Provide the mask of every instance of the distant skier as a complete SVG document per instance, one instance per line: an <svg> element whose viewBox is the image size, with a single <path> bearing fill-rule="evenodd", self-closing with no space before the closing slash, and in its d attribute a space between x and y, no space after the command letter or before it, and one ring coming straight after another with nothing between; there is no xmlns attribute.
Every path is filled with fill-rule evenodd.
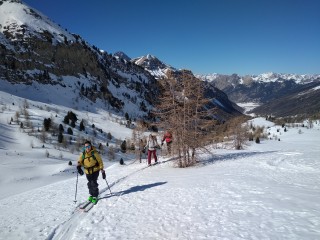
<svg viewBox="0 0 320 240"><path fill-rule="evenodd" d="M151 155L153 155L155 162L156 164L157 162L156 148L160 148L158 143L157 140L156 136L155 136L151 134L150 134L145 147L146 148L148 149L148 164L150 167L151 163Z"/></svg>
<svg viewBox="0 0 320 240"><path fill-rule="evenodd" d="M82 175L84 174L81 167L83 166L85 171L86 176L88 181L87 185L88 187L90 196L89 196L88 200L93 203L96 204L98 200L99 190L97 181L99 174L100 169L104 180L106 178L104 168L103 162L98 152L97 152L95 147L93 147L90 141L86 141L84 144L84 149L82 153L79 158L78 163L77 169L79 174Z"/></svg>
<svg viewBox="0 0 320 240"><path fill-rule="evenodd" d="M172 133L170 131L166 131L166 132L163 137L161 145L162 147L165 140L166 143L168 152L171 156L171 152L172 138Z"/></svg>

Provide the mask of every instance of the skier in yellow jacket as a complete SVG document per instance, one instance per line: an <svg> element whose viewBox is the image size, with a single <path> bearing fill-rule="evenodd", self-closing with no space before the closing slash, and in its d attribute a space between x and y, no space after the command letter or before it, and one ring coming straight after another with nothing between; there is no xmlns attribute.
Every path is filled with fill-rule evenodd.
<svg viewBox="0 0 320 240"><path fill-rule="evenodd" d="M98 200L99 190L97 181L99 174L100 169L104 180L105 178L105 174L103 162L100 155L92 145L90 141L86 141L84 145L84 150L79 157L77 169L79 174L82 175L84 174L81 167L83 166L85 171L86 176L88 181L87 185L88 187L90 196L89 196L88 200L95 204Z"/></svg>

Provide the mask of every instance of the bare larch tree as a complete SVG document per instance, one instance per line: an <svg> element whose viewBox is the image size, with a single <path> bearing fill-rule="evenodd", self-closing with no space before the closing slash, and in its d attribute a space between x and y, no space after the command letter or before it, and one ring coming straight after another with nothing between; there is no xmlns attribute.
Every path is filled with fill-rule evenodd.
<svg viewBox="0 0 320 240"><path fill-rule="evenodd" d="M185 167L190 166L196 163L196 150L204 146L208 141L208 137L215 122L213 119L213 108L210 109L206 107L209 100L204 97L203 83L188 72L182 72L182 74L178 76L171 75L167 78L160 80L162 88L162 94L159 98L155 113L159 120L159 127L166 130L170 130L173 134L173 145L172 150L178 157L178 167Z"/></svg>

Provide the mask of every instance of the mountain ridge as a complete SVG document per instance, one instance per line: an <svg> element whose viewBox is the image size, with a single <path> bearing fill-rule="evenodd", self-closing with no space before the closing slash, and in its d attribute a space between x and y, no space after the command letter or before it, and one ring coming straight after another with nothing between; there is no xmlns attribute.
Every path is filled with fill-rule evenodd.
<svg viewBox="0 0 320 240"><path fill-rule="evenodd" d="M23 84L27 85L16 89L6 84L0 85L0 90L7 89L11 94L17 93L23 96L23 88L30 90L27 86L41 89L41 83L46 89L50 84L50 89L56 92L57 96L66 89L72 91L72 98L68 100L72 102L75 108L77 101L84 101L91 105L98 102L100 107L107 108L111 111L121 114L129 113L132 117L152 118L150 114L155 100L160 93L158 80L166 77L173 72L178 76L185 72L202 80L206 91L206 97L210 98L213 105L220 109L221 116L227 119L238 114L242 110L234 102L252 101L266 103L283 95L297 90L304 84L314 81L318 81L317 76L268 73L257 76L246 76L242 77L236 74L228 75L213 74L211 78L194 74L189 70L177 69L162 61L150 54L132 59L122 52L110 54L85 41L80 35L70 33L52 21L43 14L18 0L1 0L0 5L0 63L0 80L15 84ZM44 99L40 92L34 95L45 101L54 102L54 99Z"/></svg>
<svg viewBox="0 0 320 240"><path fill-rule="evenodd" d="M61 97L68 106L77 107L79 101L92 106L85 109L94 111L95 107L105 108L122 115L128 113L130 117L152 120L152 110L161 90L157 81L169 72L179 72L179 71L150 54L139 58L131 59L123 52L118 52L112 55L86 42L80 35L70 34L41 13L19 1L7 0L0 5L0 11L3 15L0 20L1 27L0 32L3 36L0 37L0 54L5 57L0 59L0 66L4 71L0 71L0 80L10 82L1 85L0 90L6 90L13 94L15 93L25 97L24 88L31 92L36 88L40 91L34 91L33 100L41 99L46 102L53 103L58 100L43 96L42 92L55 91L57 97L62 93L69 98ZM235 115L240 114L238 110L234 109L226 96L216 101L216 106L220 108L221 118L225 120ZM212 98L217 91L209 88L209 94ZM187 74L193 75L191 71Z"/></svg>
<svg viewBox="0 0 320 240"><path fill-rule="evenodd" d="M209 74L196 74L194 75L204 80L209 81L213 81L213 82L217 79L222 76L227 76L225 77L231 76L236 77L239 79L239 83L241 84L245 84L249 80L247 79L252 79L252 81L263 82L272 82L279 81L292 80L299 84L305 84L313 81L320 78L320 74L302 74L282 73L268 72L266 73L262 73L257 75L255 74L249 75L245 75L231 74L231 75L215 73Z"/></svg>
<svg viewBox="0 0 320 240"><path fill-rule="evenodd" d="M0 90L5 88L12 93L24 95L22 88L35 87L45 92L45 87L55 91L57 95L68 87L73 97L70 101L76 105L76 101L84 101L92 104L98 101L105 103L99 105L107 108L111 111L123 114L127 112L133 117L147 117L152 107L152 99L159 94L156 85L156 81L153 76L142 68L130 62L126 63L121 61L104 51L99 50L96 46L89 44L77 34L71 34L66 31L39 12L20 1L2 0L0 7L1 16L0 21L0 66L0 78L2 82ZM33 97L43 99L41 91L37 91ZM26 85L15 90L15 85ZM55 99L50 99L51 103Z"/></svg>
<svg viewBox="0 0 320 240"><path fill-rule="evenodd" d="M320 103L320 94L315 94L311 91L306 91L306 89L313 88L320 84L320 74L301 74L303 75L293 74L264 73L266 74L241 76L236 74L228 75L215 74L207 75L196 75L204 81L212 83L213 85L226 93L232 101L238 103L253 102L262 105L252 110L251 113L266 115L273 115L282 117L296 115L317 114L318 100Z"/></svg>

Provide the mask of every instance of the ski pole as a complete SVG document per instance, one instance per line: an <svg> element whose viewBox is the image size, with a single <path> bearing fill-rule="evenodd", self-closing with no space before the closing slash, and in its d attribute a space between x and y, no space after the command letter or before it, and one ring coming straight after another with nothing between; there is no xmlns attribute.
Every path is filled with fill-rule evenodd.
<svg viewBox="0 0 320 240"><path fill-rule="evenodd" d="M106 179L106 176L105 171L102 171L102 178L105 180L110 192L110 195L112 195L112 193L110 189L109 185Z"/></svg>
<svg viewBox="0 0 320 240"><path fill-rule="evenodd" d="M106 178L105 179L105 180L110 192L110 195L112 195L112 193Z"/></svg>
<svg viewBox="0 0 320 240"><path fill-rule="evenodd" d="M77 171L76 185L75 198L74 202L76 203L77 202L76 198L77 196L77 192L78 178L78 173Z"/></svg>

